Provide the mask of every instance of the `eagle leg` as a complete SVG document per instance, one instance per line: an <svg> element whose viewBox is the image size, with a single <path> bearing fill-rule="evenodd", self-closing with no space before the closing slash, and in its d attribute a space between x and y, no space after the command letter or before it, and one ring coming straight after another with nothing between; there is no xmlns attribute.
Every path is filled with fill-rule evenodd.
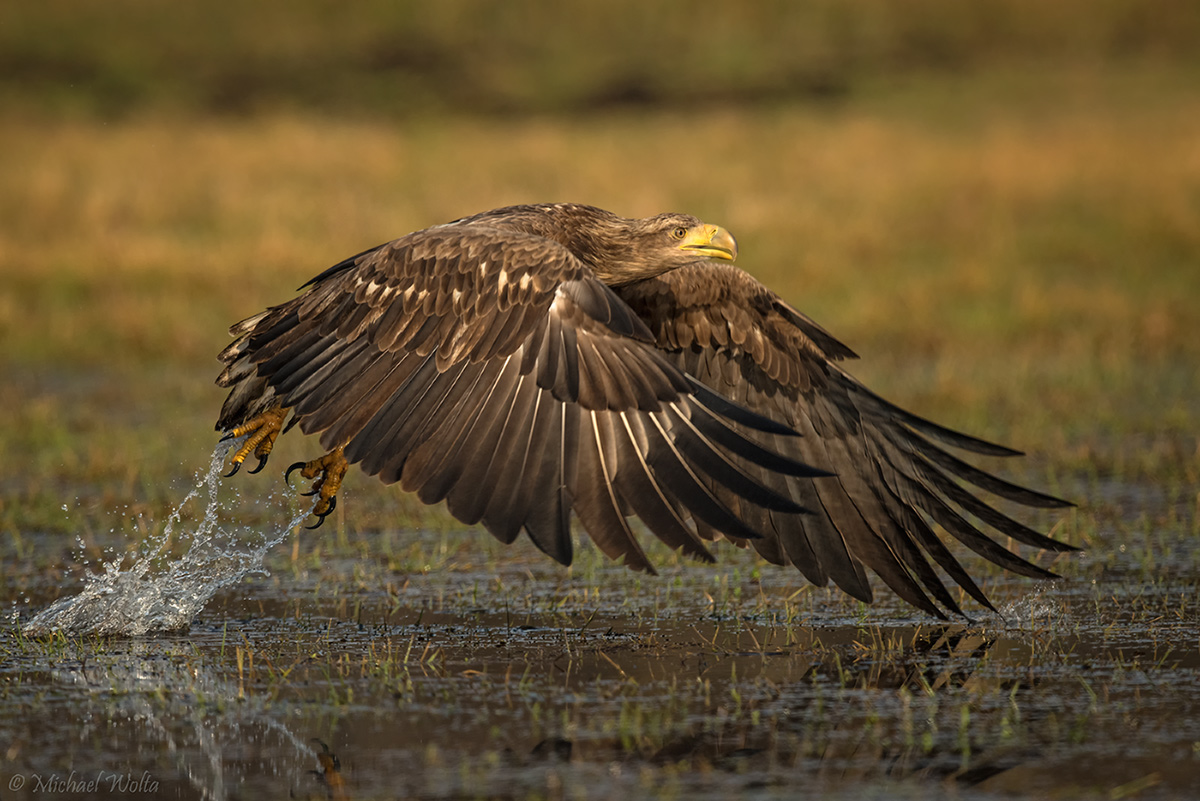
<svg viewBox="0 0 1200 801"><path fill-rule="evenodd" d="M237 473L243 462L252 451L259 461L258 465L249 472L254 473L261 471L266 464L274 444L282 429L288 410L279 406L275 406L227 432L221 440L232 439L249 434L248 438L231 457L232 470L224 476L231 477Z"/></svg>
<svg viewBox="0 0 1200 801"><path fill-rule="evenodd" d="M318 496L312 512L319 520L310 529L318 528L336 507L336 496L349 466L341 446L325 455L306 463L298 462L291 465L285 472L285 479L290 485L290 474L299 468L301 477L308 479L316 479L310 492L303 494Z"/></svg>

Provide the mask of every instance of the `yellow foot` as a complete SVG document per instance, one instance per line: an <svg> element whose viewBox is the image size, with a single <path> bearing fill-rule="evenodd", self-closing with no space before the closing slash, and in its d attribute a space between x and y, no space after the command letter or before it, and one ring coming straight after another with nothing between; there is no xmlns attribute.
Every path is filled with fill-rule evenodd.
<svg viewBox="0 0 1200 801"><path fill-rule="evenodd" d="M285 473L285 481L290 482L289 477L292 472L299 469L302 477L308 479L316 478L311 491L303 494L319 496L312 512L319 520L310 529L318 528L336 507L336 495L350 464L345 459L342 446L334 450L317 459L305 463L299 462L292 464Z"/></svg>
<svg viewBox="0 0 1200 801"><path fill-rule="evenodd" d="M246 457L253 451L259 462L257 466L249 472L254 473L261 471L266 464L274 444L282 429L288 410L280 407L274 407L226 433L222 439L232 439L249 434L248 438L231 457L232 469L225 477L230 477L237 473Z"/></svg>

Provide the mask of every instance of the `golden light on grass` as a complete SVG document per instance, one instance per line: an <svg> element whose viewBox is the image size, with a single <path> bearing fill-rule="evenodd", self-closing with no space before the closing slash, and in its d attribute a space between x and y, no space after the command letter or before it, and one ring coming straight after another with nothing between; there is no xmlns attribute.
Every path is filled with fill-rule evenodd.
<svg viewBox="0 0 1200 801"><path fill-rule="evenodd" d="M228 316L276 298L345 254L440 220L507 203L563 199L587 200L636 215L675 207L721 220L744 241L743 264L802 306L834 309L842 319L826 321L870 336L934 338L941 329L1001 327L994 333L1013 334L1017 320L1032 320L1043 333L1058 315L1075 321L1073 336L1099 336L1112 328L1128 328L1156 349L1191 345L1172 336L1181 323L1170 301L1189 285L1186 255L1200 249L1195 193L1200 177L1200 103L1159 110L1155 120L1073 110L1039 120L983 122L961 130L862 111L817 116L803 110L719 115L714 119L673 115L568 121L450 121L434 126L395 126L280 117L228 122L144 119L118 124L75 122L38 127L0 123L6 181L0 197L0 256L17 288L0 308L11 336L38 327L50 351L68 352L85 331L112 337L134 351L152 347L146 327L158 317L182 348L203 347L188 327L197 311ZM965 298L980 311L955 321L955 308ZM56 326L35 325L43 312L65 313ZM1141 280L1149 260L1157 269L1155 282Z"/></svg>
<svg viewBox="0 0 1200 801"><path fill-rule="evenodd" d="M1200 99L1168 87L1127 114L1128 100L1090 91L1059 107L958 99L947 109L867 101L840 109L797 107L695 114L672 112L567 118L457 119L394 124L278 114L236 119L136 117L119 122L0 120L0 259L6 277L0 308L5 368L19 378L4 394L17 408L31 399L25 378L42 370L119 371L125 396L110 402L186 428L193 441L204 439L219 398L208 383L230 322L291 296L292 290L332 262L411 230L503 204L552 200L586 201L636 217L674 208L722 223L739 237L742 265L826 326L866 357L850 368L880 391L926 415L1037 451L1066 448L1071 437L1098 424L1146 432L1196 423L1187 378L1173 379L1159 408L1146 400L1147 370L1177 376L1180 363L1200 363L1200 264ZM109 435L129 442L111 451L136 462L145 435L129 429ZM104 410L55 401L57 406L105 431Z"/></svg>

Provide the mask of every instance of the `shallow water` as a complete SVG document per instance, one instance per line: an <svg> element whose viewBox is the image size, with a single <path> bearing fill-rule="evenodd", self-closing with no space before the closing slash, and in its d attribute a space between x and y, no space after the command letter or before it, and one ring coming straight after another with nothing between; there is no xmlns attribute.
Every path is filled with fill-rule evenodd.
<svg viewBox="0 0 1200 801"><path fill-rule="evenodd" d="M230 528L238 500L200 476L197 501L225 511L182 515L170 526L174 539L191 539L179 563L147 548L145 573L122 567L136 579L93 579L82 587L134 585L144 614L167 621L206 591L210 596L179 632L101 638L78 634L32 637L22 631L55 596L80 590L46 582L13 608L0 678L3 798L135 795L144 797L451 798L796 798L1194 797L1200 785L1200 568L1189 507L1119 509L1101 525L1121 535L1055 564L1065 581L1035 583L988 574L984 585L1002 611L953 624L935 622L886 597L869 610L830 591L805 588L796 574L757 564L751 554L723 548L716 567L667 561L660 577L633 576L585 548L574 568L565 571L524 547L503 550L479 532L380 532L338 549L330 532L303 533L304 547L330 546L318 560L270 544L290 535L297 518L275 532ZM192 583L185 598L144 591L206 571L229 578L220 586ZM383 558L396 539L413 545L403 560ZM281 499L278 520L299 514ZM1132 486L1121 497L1145 497Z"/></svg>

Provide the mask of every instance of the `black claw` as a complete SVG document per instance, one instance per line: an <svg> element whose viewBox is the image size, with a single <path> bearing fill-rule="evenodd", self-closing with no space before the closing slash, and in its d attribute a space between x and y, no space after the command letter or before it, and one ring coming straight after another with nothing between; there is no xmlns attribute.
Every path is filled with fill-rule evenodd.
<svg viewBox="0 0 1200 801"><path fill-rule="evenodd" d="M255 468L249 471L249 474L255 474L259 472L264 468L267 463L269 456L260 456L258 464Z"/></svg>
<svg viewBox="0 0 1200 801"><path fill-rule="evenodd" d="M314 530L320 527L324 523L326 518L336 509L337 500L335 495L329 499L329 507L324 513L315 516L318 518L316 523L311 526L305 527L309 530Z"/></svg>
<svg viewBox="0 0 1200 801"><path fill-rule="evenodd" d="M301 469L305 466L305 462L296 462L288 467L285 472L285 482L290 488L290 474L297 469Z"/></svg>
<svg viewBox="0 0 1200 801"><path fill-rule="evenodd" d="M242 462L234 462L231 471L223 475L227 478L234 476L237 472L238 473L241 467Z"/></svg>

